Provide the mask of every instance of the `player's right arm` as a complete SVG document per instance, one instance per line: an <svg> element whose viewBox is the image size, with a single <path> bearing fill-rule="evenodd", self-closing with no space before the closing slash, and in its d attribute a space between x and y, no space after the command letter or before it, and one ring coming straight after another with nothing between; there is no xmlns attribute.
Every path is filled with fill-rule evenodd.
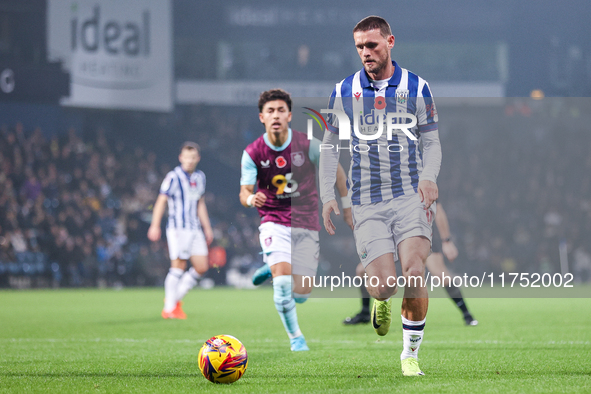
<svg viewBox="0 0 591 394"><path fill-rule="evenodd" d="M243 151L243 155L241 161L241 178L240 182L241 184L239 198L242 205L246 207L255 207L259 208L263 206L266 201L266 197L264 193L257 191L255 194L254 189L257 178L258 171L256 165L250 156L246 151Z"/></svg>
<svg viewBox="0 0 591 394"><path fill-rule="evenodd" d="M147 236L150 240L154 242L158 241L161 237L161 221L166 207L168 196L160 193L154 205L151 224L149 228Z"/></svg>
<svg viewBox="0 0 591 394"><path fill-rule="evenodd" d="M259 208L263 206L266 201L266 196L262 192L258 192L254 193L254 185L241 185L240 193L239 195L241 204L246 207L255 207Z"/></svg>
<svg viewBox="0 0 591 394"><path fill-rule="evenodd" d="M339 143L338 118L332 114L328 114L328 127L325 131L320 152L319 179L320 192L321 200L323 204L322 213L323 220L326 231L331 235L335 235L335 227L329 215L334 211L337 215L340 213L334 191L334 187L337 177L337 172L339 165L339 152L336 148ZM342 110L342 104L339 96L338 98L336 87L329 100L329 109L338 109ZM334 149L328 149L331 145Z"/></svg>

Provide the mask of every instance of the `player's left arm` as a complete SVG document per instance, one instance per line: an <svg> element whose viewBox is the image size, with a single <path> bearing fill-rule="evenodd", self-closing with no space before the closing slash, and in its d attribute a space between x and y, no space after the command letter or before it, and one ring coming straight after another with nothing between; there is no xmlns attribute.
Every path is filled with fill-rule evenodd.
<svg viewBox="0 0 591 394"><path fill-rule="evenodd" d="M213 233L204 197L201 197L198 201L197 214L202 227L207 244L210 245L213 240Z"/></svg>
<svg viewBox="0 0 591 394"><path fill-rule="evenodd" d="M353 228L350 197L348 195L348 189L346 183L346 174L340 163L338 163L336 178L336 186L340 196L343 210L344 218L345 221L349 227ZM320 162L320 151L321 141L315 138L310 141L309 152L309 157L318 169ZM326 220L327 214L326 216L325 206L327 209L330 205L325 204L323 207L323 218L328 226L334 231L335 227L330 218L330 213L328 213L328 220ZM331 208L334 209L336 215L340 215L340 211L338 209L338 204L334 204Z"/></svg>
<svg viewBox="0 0 591 394"><path fill-rule="evenodd" d="M435 218L435 222L441 238L442 240L442 252L451 263L456 259L458 255L458 251L456 247L451 238L451 234L448 219L445 211L441 203L437 203L437 210Z"/></svg>
<svg viewBox="0 0 591 394"><path fill-rule="evenodd" d="M418 192L421 199L427 209L438 197L438 189L436 183L440 168L442 155L437 123L438 119L437 111L433 100L429 86L424 80L420 79L422 87L419 91L422 92L417 96L416 112L418 128L423 146L423 169L419 177Z"/></svg>
<svg viewBox="0 0 591 394"><path fill-rule="evenodd" d="M334 191L335 182L337 177L339 162L339 149L324 149L320 152L319 167L319 182L320 196L322 203L322 215L324 226L329 235L334 235L336 228L332 222L330 215L334 211L336 215L340 214ZM322 145L326 147L334 147L339 145L339 126L338 117L330 113L327 118L327 125L322 142ZM343 111L342 99L340 96L341 84L337 84L330 97L328 108Z"/></svg>

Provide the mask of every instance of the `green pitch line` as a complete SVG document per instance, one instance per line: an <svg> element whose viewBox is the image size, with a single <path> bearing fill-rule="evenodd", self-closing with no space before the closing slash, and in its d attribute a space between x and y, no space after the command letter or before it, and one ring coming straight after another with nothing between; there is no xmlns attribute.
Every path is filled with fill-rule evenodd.
<svg viewBox="0 0 591 394"><path fill-rule="evenodd" d="M357 311L361 303L354 299L312 299L298 307L299 320L311 352L292 353L272 300L272 291L269 287L253 290L215 289L210 291L194 290L187 296L184 308L189 318L185 321L163 320L160 316L163 290L159 289L110 290L0 291L0 393L43 392L67 393L74 392L110 393L114 392L285 393L323 392L334 393L363 392L529 392L591 392L591 303L589 299L488 299L482 298L466 299L480 325L467 328L452 301L443 298L431 299L424 341L420 351L420 365L426 376L418 378L403 378L400 371L401 329L398 317L394 316L391 330L387 336L378 338L370 326L342 326L341 320ZM249 367L244 377L231 386L217 386L202 378L197 365L197 353L203 341L216 334L231 334L245 343L249 356ZM399 299L394 299L393 311L397 314Z"/></svg>

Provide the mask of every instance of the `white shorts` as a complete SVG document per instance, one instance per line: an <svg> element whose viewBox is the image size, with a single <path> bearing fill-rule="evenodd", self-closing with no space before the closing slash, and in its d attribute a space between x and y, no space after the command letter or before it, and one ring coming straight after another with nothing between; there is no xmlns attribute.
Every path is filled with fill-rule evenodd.
<svg viewBox="0 0 591 394"><path fill-rule="evenodd" d="M311 276L315 276L318 267L319 245L319 236L317 231L299 228L293 228L271 222L267 222L260 225L259 229L260 233L260 240L264 262L271 266L281 262L286 262L292 265L292 274Z"/></svg>
<svg viewBox="0 0 591 394"><path fill-rule="evenodd" d="M170 258L172 260L180 259L183 260L187 260L192 256L208 256L208 248L203 231L199 230L168 228L167 227L166 232Z"/></svg>
<svg viewBox="0 0 591 394"><path fill-rule="evenodd" d="M406 195L372 204L358 205L352 205L352 211L356 246L361 262L365 267L378 257L387 253L393 253L395 262L398 258L397 247L402 241L410 237L423 236L432 241L432 225L436 212L436 203L433 203L427 211L418 194Z"/></svg>

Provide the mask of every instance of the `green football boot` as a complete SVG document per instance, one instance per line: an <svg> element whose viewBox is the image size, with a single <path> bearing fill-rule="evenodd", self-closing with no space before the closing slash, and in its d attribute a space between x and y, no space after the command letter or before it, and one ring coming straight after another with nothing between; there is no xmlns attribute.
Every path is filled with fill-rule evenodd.
<svg viewBox="0 0 591 394"><path fill-rule="evenodd" d="M420 376L425 375L421 370L418 364L418 360L413 357L409 357L401 361L402 372L404 376Z"/></svg>
<svg viewBox="0 0 591 394"><path fill-rule="evenodd" d="M384 336L388 333L391 323L392 318L391 315L391 306L392 300L384 301L374 300L373 305L371 312L371 319L372 325L374 329L379 336Z"/></svg>

